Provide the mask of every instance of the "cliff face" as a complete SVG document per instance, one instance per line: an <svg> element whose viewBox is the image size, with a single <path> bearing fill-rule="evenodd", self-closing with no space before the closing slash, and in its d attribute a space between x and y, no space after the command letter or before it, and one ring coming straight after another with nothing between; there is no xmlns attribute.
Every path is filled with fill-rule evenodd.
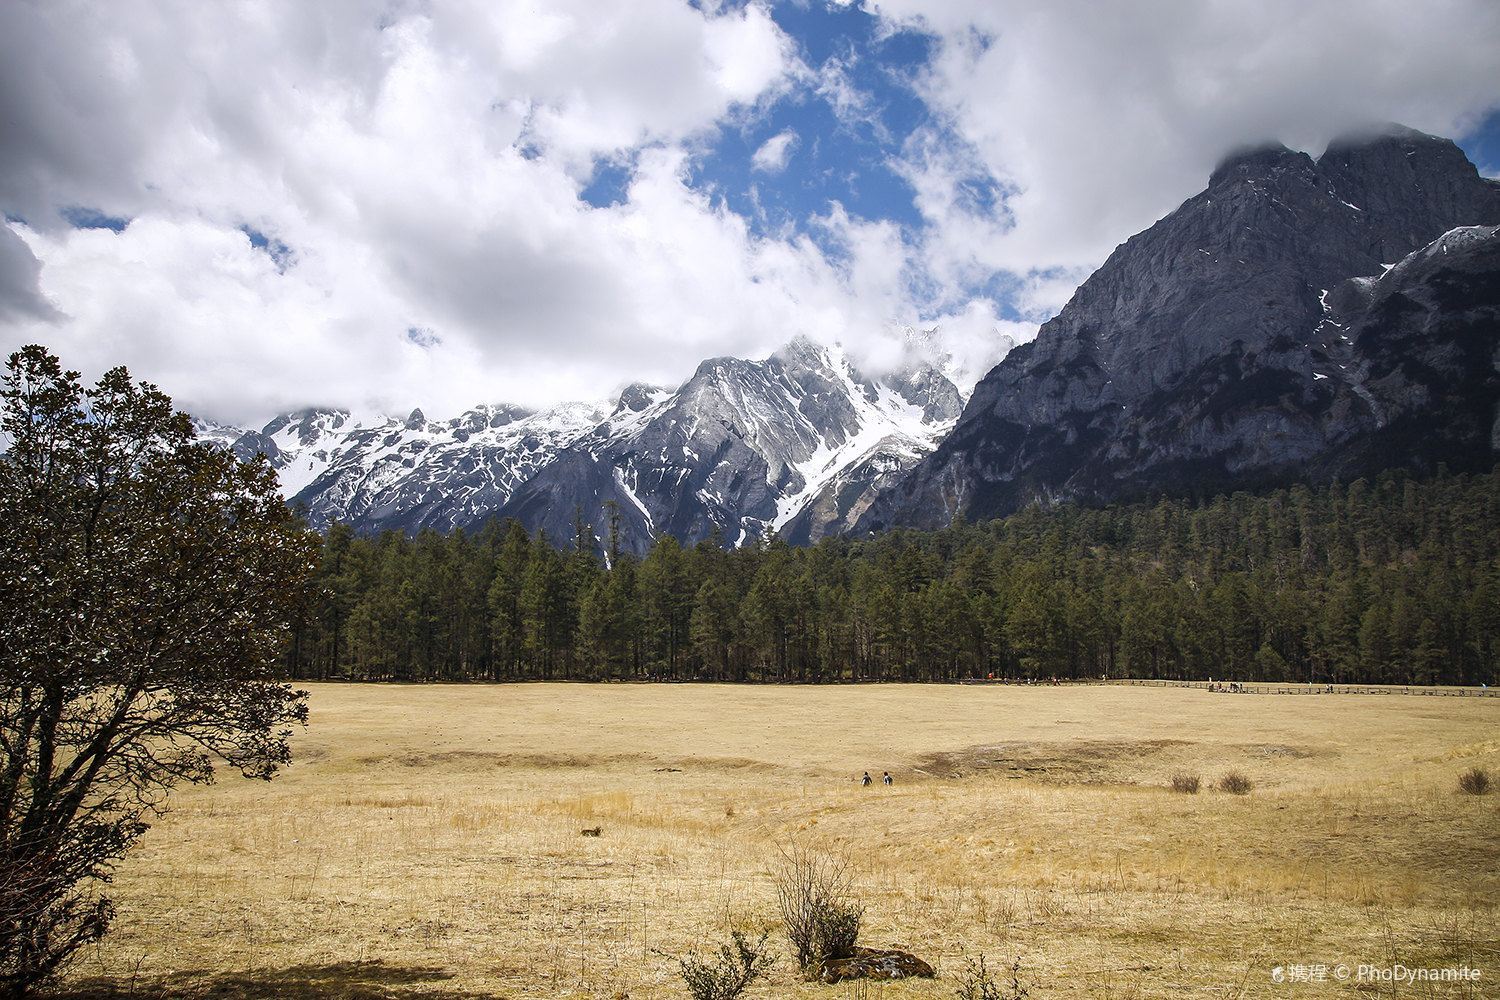
<svg viewBox="0 0 1500 1000"><path fill-rule="evenodd" d="M896 526L937 527L961 513L973 519L1003 515L1034 499L1109 500L1162 492L1193 493L1306 478L1365 474L1386 467L1487 466L1495 460L1497 306L1500 302L1495 225L1500 222L1500 184L1482 178L1453 143L1395 126L1377 134L1337 141L1317 160L1274 144L1230 155L1212 174L1208 188L1115 250L1033 342L1017 348L978 385L951 435L893 488L879 497L859 521L862 532Z"/></svg>

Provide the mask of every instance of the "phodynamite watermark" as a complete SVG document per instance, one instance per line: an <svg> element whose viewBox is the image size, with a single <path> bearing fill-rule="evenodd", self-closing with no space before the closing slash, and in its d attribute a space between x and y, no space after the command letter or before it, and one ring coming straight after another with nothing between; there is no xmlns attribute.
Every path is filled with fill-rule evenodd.
<svg viewBox="0 0 1500 1000"><path fill-rule="evenodd" d="M1296 963L1276 966L1270 970L1270 980L1279 984L1346 982L1374 984L1459 983L1473 983L1481 980L1483 970L1466 965L1439 967L1408 966L1401 963L1382 965L1366 963L1343 964L1309 963Z"/></svg>

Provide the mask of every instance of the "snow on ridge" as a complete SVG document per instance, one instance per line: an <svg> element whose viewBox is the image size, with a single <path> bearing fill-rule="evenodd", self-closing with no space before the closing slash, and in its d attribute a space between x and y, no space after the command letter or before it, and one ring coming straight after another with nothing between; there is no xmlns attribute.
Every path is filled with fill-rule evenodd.
<svg viewBox="0 0 1500 1000"><path fill-rule="evenodd" d="M643 517L648 532L654 529L653 519L649 511L636 493L632 484L627 483L624 469L617 466L613 470L614 481L619 489L635 507Z"/></svg>

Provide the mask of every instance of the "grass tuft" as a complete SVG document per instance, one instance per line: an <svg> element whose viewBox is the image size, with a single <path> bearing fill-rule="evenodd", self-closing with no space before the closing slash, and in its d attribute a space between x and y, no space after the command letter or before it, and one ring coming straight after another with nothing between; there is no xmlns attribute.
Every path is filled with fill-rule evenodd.
<svg viewBox="0 0 1500 1000"><path fill-rule="evenodd" d="M1486 769L1476 766L1460 775L1458 782L1460 790L1466 794L1478 796L1487 794L1492 786L1490 775Z"/></svg>
<svg viewBox="0 0 1500 1000"><path fill-rule="evenodd" d="M1176 773L1171 780L1171 787L1174 792L1185 794L1197 794L1200 789L1200 779L1198 775L1186 773Z"/></svg>
<svg viewBox="0 0 1500 1000"><path fill-rule="evenodd" d="M1231 770L1222 776L1218 783L1219 790L1226 793L1236 795L1246 795L1250 793L1254 786L1251 780L1242 772L1235 770Z"/></svg>

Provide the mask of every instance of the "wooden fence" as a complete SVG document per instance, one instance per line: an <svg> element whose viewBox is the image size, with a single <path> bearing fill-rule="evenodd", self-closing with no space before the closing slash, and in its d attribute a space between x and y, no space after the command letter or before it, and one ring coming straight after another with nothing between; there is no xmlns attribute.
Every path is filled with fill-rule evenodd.
<svg viewBox="0 0 1500 1000"><path fill-rule="evenodd" d="M1500 688L1455 686L1327 684L1244 682L1220 682L1213 682L1219 693L1238 693L1296 695L1339 694L1467 697L1500 697ZM1206 690L1211 686L1209 681L1193 681L1121 679L1105 682L1120 685L1133 686L1194 688Z"/></svg>

